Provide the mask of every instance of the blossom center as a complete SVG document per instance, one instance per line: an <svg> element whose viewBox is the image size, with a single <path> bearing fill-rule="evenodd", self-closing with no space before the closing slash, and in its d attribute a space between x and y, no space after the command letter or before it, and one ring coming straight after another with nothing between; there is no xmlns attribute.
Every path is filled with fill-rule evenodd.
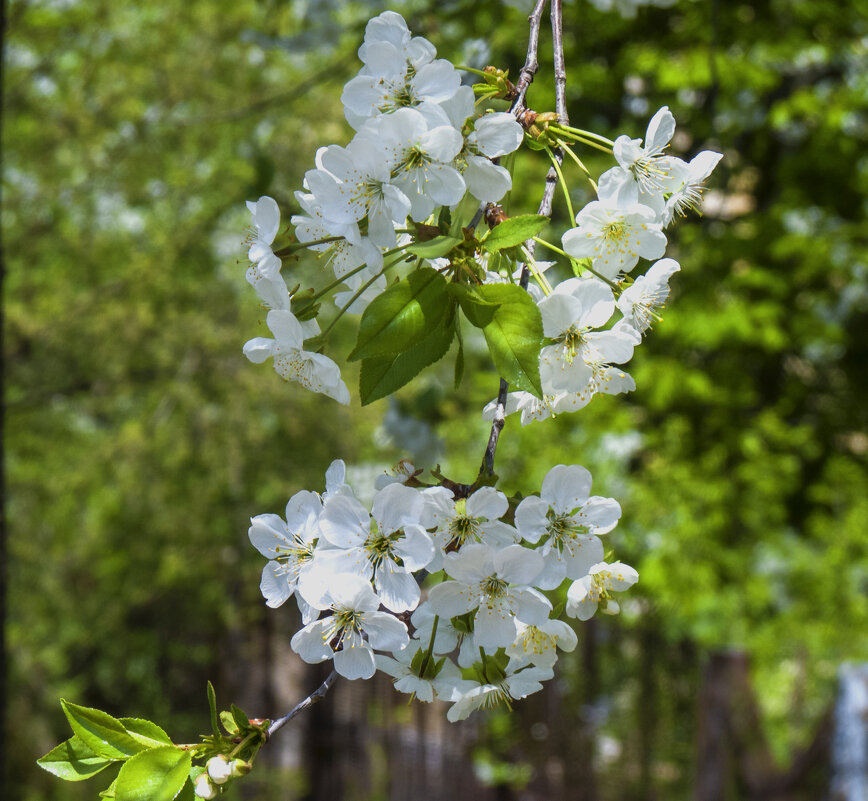
<svg viewBox="0 0 868 801"><path fill-rule="evenodd" d="M582 332L575 325L566 331L563 338L564 346L564 356L568 364L572 364L580 349L585 340Z"/></svg>
<svg viewBox="0 0 868 801"><path fill-rule="evenodd" d="M345 640L350 639L350 644L353 648L357 641L361 641L362 637L363 612L350 608L336 608L334 612L331 625L323 629L323 641L328 642L333 651L337 651L342 648Z"/></svg>
<svg viewBox="0 0 868 801"><path fill-rule="evenodd" d="M464 513L460 513L451 519L449 523L450 545L456 549L461 547L467 540L476 541L480 540L479 533L480 521Z"/></svg>
<svg viewBox="0 0 868 801"><path fill-rule="evenodd" d="M376 568L386 559L398 560L394 553L394 547L397 542L403 535L403 529L387 534L379 530L376 521L371 520L371 534L365 539L364 547L367 552L372 565Z"/></svg>
<svg viewBox="0 0 868 801"><path fill-rule="evenodd" d="M550 510L548 514L549 519L548 532L552 546L560 552L566 550L572 553L574 548L579 544L575 541L580 537L587 535L589 531L587 526L576 523L575 519L568 513L557 514Z"/></svg>
<svg viewBox="0 0 868 801"><path fill-rule="evenodd" d="M300 563L312 560L315 546L314 543L307 543L296 533L291 534L292 539L290 544L284 545L277 545L274 551L278 554L277 561L281 563L294 562Z"/></svg>
<svg viewBox="0 0 868 801"><path fill-rule="evenodd" d="M508 587L508 583L503 579L495 575L492 575L482 581L481 586L482 593L490 600L501 598L506 595Z"/></svg>
<svg viewBox="0 0 868 801"><path fill-rule="evenodd" d="M613 220L604 225L602 229L602 238L608 244L618 245L624 243L627 239L629 235L629 227L624 220Z"/></svg>

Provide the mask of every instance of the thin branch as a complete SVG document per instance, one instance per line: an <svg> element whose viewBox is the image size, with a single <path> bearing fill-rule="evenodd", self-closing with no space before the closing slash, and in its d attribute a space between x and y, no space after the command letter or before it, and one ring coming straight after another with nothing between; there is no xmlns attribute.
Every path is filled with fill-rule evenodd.
<svg viewBox="0 0 868 801"><path fill-rule="evenodd" d="M298 704L284 716L272 722L266 734L270 738L287 723L299 714L324 698L336 681L338 674L334 669L319 688Z"/></svg>
<svg viewBox="0 0 868 801"><path fill-rule="evenodd" d="M516 84L517 96L512 105L511 110L516 116L526 108L525 97L530 84L533 80L534 76L538 69L538 55L539 33L542 16L547 0L537 0L534 8L528 19L530 26L529 39L526 60L525 64L520 73Z"/></svg>
<svg viewBox="0 0 868 801"><path fill-rule="evenodd" d="M556 110L561 124L568 125L569 121L566 102L566 72L563 39L562 10L562 0L552 0L551 13L551 22L553 38L553 45L556 103Z"/></svg>
<svg viewBox="0 0 868 801"><path fill-rule="evenodd" d="M530 30L526 63L522 69L516 87L519 93L511 109L516 116L526 108L525 100L526 92L539 66L537 59L540 23L546 0L538 0L529 18ZM553 36L556 90L557 94L557 110L561 123L569 124L566 108L565 93L566 75L562 29L562 0L552 0L551 17ZM505 424L505 410L509 386L507 381L501 378L491 430L477 481L484 476L492 476L494 472L494 461L499 438ZM543 196L537 213L550 218L555 189L558 182L558 174L552 166L547 173ZM530 276L529 264L525 263L522 268L519 284L526 291ZM530 257L534 256L536 243L532 239L526 243ZM558 148L553 153L559 167L563 160L563 152Z"/></svg>

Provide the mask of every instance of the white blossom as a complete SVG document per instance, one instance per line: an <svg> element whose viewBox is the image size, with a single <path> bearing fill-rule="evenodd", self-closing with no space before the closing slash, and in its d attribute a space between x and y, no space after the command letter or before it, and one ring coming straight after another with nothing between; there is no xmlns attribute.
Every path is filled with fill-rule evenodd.
<svg viewBox="0 0 868 801"><path fill-rule="evenodd" d="M251 262L256 263L268 255L273 253L271 246L279 229L280 219L279 207L274 199L268 196L261 196L258 201L247 201L246 205L252 216L252 221L254 230L248 238L249 246L248 257Z"/></svg>
<svg viewBox="0 0 868 801"><path fill-rule="evenodd" d="M444 119L441 124L430 127L427 118L416 109L405 108L372 120L362 128L355 140L357 147L365 146L378 153L391 170L392 181L411 202L410 216L416 221L422 221L430 215L436 205L453 205L459 202L467 189L460 174L451 164L463 145L462 135Z"/></svg>
<svg viewBox="0 0 868 801"><path fill-rule="evenodd" d="M406 626L391 614L377 611L380 601L375 594L369 582L356 575L333 575L332 585L324 595L325 607L334 614L308 624L294 635L290 646L307 663L317 663L333 658L335 670L347 679L370 678L376 670L373 649L388 651L402 650L409 641Z"/></svg>
<svg viewBox="0 0 868 801"><path fill-rule="evenodd" d="M451 491L443 487L433 487L422 492L426 504L424 524L426 528L433 529L432 538L438 551L429 568L435 571L443 566L442 560L447 551L460 549L465 543L484 543L497 549L518 542L518 535L515 528L499 520L507 512L509 504L506 495L492 487L481 487L468 498L456 500Z"/></svg>
<svg viewBox="0 0 868 801"><path fill-rule="evenodd" d="M531 626L516 621L516 640L506 648L506 653L510 658L510 665L517 666L532 664L539 667L552 669L557 660L557 648L570 653L577 647L577 635L569 625L560 620L551 619L538 626Z"/></svg>
<svg viewBox="0 0 868 801"><path fill-rule="evenodd" d="M248 536L254 547L269 560L263 569L260 588L268 606L272 608L279 607L294 594L301 575L312 566L314 555L319 534L318 522L323 503L315 492L302 491L292 496L286 506L285 521L276 514L263 514L252 518ZM316 616L303 599L297 598L306 624Z"/></svg>
<svg viewBox="0 0 868 801"><path fill-rule="evenodd" d="M493 708L501 704L509 706L512 699L522 699L542 689L542 682L553 678L552 668L538 667L527 667L523 668L513 665L507 667L505 678L485 683L474 681L465 681L456 689L453 706L447 711L447 719L451 722L465 719L476 709Z"/></svg>
<svg viewBox="0 0 868 801"><path fill-rule="evenodd" d="M654 319L659 319L658 310L663 307L669 295L669 280L674 273L680 270L680 265L674 259L666 258L654 263L644 275L638 277L633 284L625 289L618 299L617 304L627 323L640 333L650 328Z"/></svg>
<svg viewBox="0 0 868 801"><path fill-rule="evenodd" d="M654 115L649 123L643 145L641 140L622 135L614 141L613 152L619 166L610 169L600 177L598 188L600 199L610 200L620 206L625 207L638 203L648 206L659 212L664 206L663 194L674 190L680 182L679 160L664 153L675 131L675 120L668 107L664 106Z"/></svg>
<svg viewBox="0 0 868 801"><path fill-rule="evenodd" d="M601 562L591 567L588 575L574 582L569 588L567 593L566 614L584 621L592 618L599 604L605 614L618 614L620 605L611 597L612 592L626 590L638 581L638 572L628 565L619 562L612 564Z"/></svg>
<svg viewBox="0 0 868 801"><path fill-rule="evenodd" d="M281 262L279 258L272 253L268 253L257 262L252 264L246 271L246 280L254 288L263 304L268 309L279 309L290 310L290 295L285 281L280 272Z"/></svg>
<svg viewBox="0 0 868 801"><path fill-rule="evenodd" d="M394 221L404 222L410 210L410 201L400 189L391 183L391 168L385 159L381 148L369 139L357 137L345 148L333 144L317 153L317 169L306 172L305 181L320 207L322 215L329 225L355 223L367 217L369 238L376 247L393 248L397 242Z"/></svg>
<svg viewBox="0 0 868 801"><path fill-rule="evenodd" d="M376 494L370 514L355 498L344 495L333 496L326 501L319 525L324 538L344 553L338 564L342 572L353 572L373 582L381 601L386 608L396 612L415 609L420 597L419 587L411 573L427 566L434 554L434 547L429 536L419 524L424 504L421 494L416 490L400 484L391 484Z"/></svg>
<svg viewBox="0 0 868 801"><path fill-rule="evenodd" d="M455 579L438 584L429 591L429 602L433 611L442 616L453 617L475 610L474 623L474 645L479 648L494 648L506 646L513 641L515 634L514 619L531 624L540 624L547 618L552 606L543 595L529 586L540 572L543 565L542 557L536 552L517 545L511 545L497 551L483 544L467 544L458 551L447 555L444 561L444 571Z"/></svg>
<svg viewBox="0 0 868 801"><path fill-rule="evenodd" d="M584 467L559 465L550 470L543 481L540 497L532 496L523 499L516 510L516 525L524 540L534 544L545 538L539 552L544 559L545 567L534 583L544 589L553 589L560 585L564 578L578 579L586 575L591 566L603 560L604 551L598 536L609 532L616 526L621 514L620 504L613 499L590 495L591 475Z"/></svg>
<svg viewBox="0 0 868 801"><path fill-rule="evenodd" d="M306 336L304 325L298 321L289 310L271 310L267 316L267 324L275 339L259 337L249 340L244 346L243 353L253 363L261 363L273 356L275 371L284 379L298 382L307 389L324 394L346 405L350 401L349 391L340 376L340 369L334 361L322 354L303 350L303 343Z"/></svg>
<svg viewBox="0 0 868 801"><path fill-rule="evenodd" d="M711 151L703 151L696 155L680 172L678 184L666 201L665 209L663 215L665 225L669 225L677 214L683 216L691 209L698 211L705 182L724 155Z"/></svg>
<svg viewBox="0 0 868 801"><path fill-rule="evenodd" d="M568 230L562 237L564 250L576 259L591 258L595 270L608 279L615 279L621 271L630 272L641 257L653 260L662 256L666 246L666 238L653 210L641 204L634 204L622 207L611 201L593 201L583 208L576 216L577 227Z"/></svg>
<svg viewBox="0 0 868 801"><path fill-rule="evenodd" d="M365 65L358 75L349 81L344 88L341 98L348 120L357 130L366 118L388 113L400 108L417 106L425 101L437 103L449 100L458 90L461 84L460 75L448 61L434 58L436 51L430 42L420 37L412 37L403 19L394 12L385 12L369 22L366 30L365 41L358 53Z"/></svg>

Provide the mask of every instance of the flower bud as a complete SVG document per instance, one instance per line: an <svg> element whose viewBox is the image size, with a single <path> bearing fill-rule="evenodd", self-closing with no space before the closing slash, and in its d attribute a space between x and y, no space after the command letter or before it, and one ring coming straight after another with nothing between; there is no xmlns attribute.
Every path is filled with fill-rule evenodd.
<svg viewBox="0 0 868 801"><path fill-rule="evenodd" d="M237 778L247 774L252 770L252 765L248 762L239 759L235 759L230 763L231 775L232 778Z"/></svg>
<svg viewBox="0 0 868 801"><path fill-rule="evenodd" d="M218 755L209 759L206 765L207 772L210 778L215 784L222 785L231 777L231 767L226 757L222 755Z"/></svg>
<svg viewBox="0 0 868 801"><path fill-rule="evenodd" d="M207 773L203 773L196 779L194 791L196 797L207 800L214 799L217 794L217 788L211 781Z"/></svg>

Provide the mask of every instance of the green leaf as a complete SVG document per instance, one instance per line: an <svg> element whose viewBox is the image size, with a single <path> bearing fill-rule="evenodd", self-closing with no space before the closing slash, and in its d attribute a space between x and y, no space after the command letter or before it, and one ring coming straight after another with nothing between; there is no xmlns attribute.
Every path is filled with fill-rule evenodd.
<svg viewBox="0 0 868 801"><path fill-rule="evenodd" d="M462 284L450 283L448 287L449 292L459 301L462 311L472 325L481 329L492 321L497 305L488 301L477 291L477 287L470 287Z"/></svg>
<svg viewBox="0 0 868 801"><path fill-rule="evenodd" d="M422 258L431 259L442 257L463 241L463 239L451 236L439 236L430 240L417 243L407 248L407 252L411 253Z"/></svg>
<svg viewBox="0 0 868 801"><path fill-rule="evenodd" d="M482 242L483 249L493 252L517 246L541 232L550 221L547 217L540 215L520 215L506 220L495 227Z"/></svg>
<svg viewBox="0 0 868 801"><path fill-rule="evenodd" d="M449 348L455 332L451 322L447 325L440 325L421 341L404 352L395 355L372 357L362 361L360 377L360 395L362 406L387 396L406 384L423 369L443 357Z"/></svg>
<svg viewBox="0 0 868 801"><path fill-rule="evenodd" d="M209 680L207 683L207 693L212 731L215 736L220 736L216 703L216 694L212 684Z"/></svg>
<svg viewBox="0 0 868 801"><path fill-rule="evenodd" d="M227 733L233 735L238 733L239 729L231 713L225 710L219 713L220 719Z"/></svg>
<svg viewBox="0 0 868 801"><path fill-rule="evenodd" d="M133 718L120 718L119 721L130 734L148 748L153 748L165 745L173 745L172 740L160 726L148 720Z"/></svg>
<svg viewBox="0 0 868 801"><path fill-rule="evenodd" d="M230 706L232 717L237 726L239 731L242 732L246 731L250 726L248 715L242 711L239 707L234 704Z"/></svg>
<svg viewBox="0 0 868 801"><path fill-rule="evenodd" d="M115 793L117 782L117 776L105 790L100 792L99 795L100 798L113 799L115 798Z"/></svg>
<svg viewBox="0 0 868 801"><path fill-rule="evenodd" d="M43 769L66 781L80 781L92 777L110 765L112 761L96 755L77 735L57 746L41 758L37 762Z"/></svg>
<svg viewBox="0 0 868 801"><path fill-rule="evenodd" d="M538 307L528 293L517 285L505 284L482 285L476 289L482 299L496 305L496 309L490 323L482 328L497 372L515 388L531 392L538 397L543 397L539 369L539 354L543 337L542 319Z"/></svg>
<svg viewBox="0 0 868 801"><path fill-rule="evenodd" d="M411 273L407 278L388 288L369 304L362 316L356 346L347 359L351 361L378 356L392 355L403 352L424 338L442 321L449 306L445 278L430 267L422 267Z"/></svg>
<svg viewBox="0 0 868 801"><path fill-rule="evenodd" d="M139 754L130 758L122 767L117 779L115 797L117 801L173 801L180 792L187 780L192 761L192 753L173 746L162 746Z"/></svg>
<svg viewBox="0 0 868 801"><path fill-rule="evenodd" d="M102 711L80 706L61 700L61 705L74 733L98 756L111 760L122 760L149 748L136 737L128 733L120 721Z"/></svg>

